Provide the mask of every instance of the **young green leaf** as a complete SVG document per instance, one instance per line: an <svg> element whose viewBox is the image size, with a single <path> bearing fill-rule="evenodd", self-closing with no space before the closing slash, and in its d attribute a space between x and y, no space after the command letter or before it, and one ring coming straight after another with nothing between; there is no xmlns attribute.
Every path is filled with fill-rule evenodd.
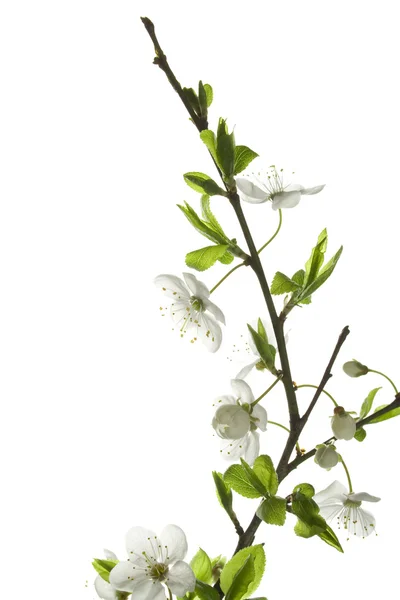
<svg viewBox="0 0 400 600"><path fill-rule="evenodd" d="M188 253L185 260L187 266L196 270L201 271L207 270L209 268L214 265L217 260L224 256L228 248L228 245L216 245L214 246L208 246L204 248Z"/></svg>
<svg viewBox="0 0 400 600"><path fill-rule="evenodd" d="M367 397L362 404L359 416L360 420L366 417L369 413L372 407L373 402L377 393L380 389L383 389L381 387L377 387L370 391Z"/></svg>
<svg viewBox="0 0 400 600"><path fill-rule="evenodd" d="M265 522L269 524L283 526L285 522L286 518L286 499L276 496L272 496L265 499L259 507L256 512L257 516Z"/></svg>
<svg viewBox="0 0 400 600"><path fill-rule="evenodd" d="M205 551L200 548L196 554L195 554L190 563L190 565L197 579L205 583L210 583L212 579L212 568L211 561L209 557Z"/></svg>
<svg viewBox="0 0 400 600"><path fill-rule="evenodd" d="M257 322L257 331L260 336L266 341L268 342L268 338L267 335L266 330L262 321L260 317Z"/></svg>
<svg viewBox="0 0 400 600"><path fill-rule="evenodd" d="M208 194L209 196L218 195L225 196L228 194L224 190L219 187L218 184L207 175L203 173L197 172L189 172L184 175L184 179L187 184L193 189L198 192L204 194Z"/></svg>
<svg viewBox="0 0 400 600"><path fill-rule="evenodd" d="M306 483L302 483L297 485L296 485L292 493L295 494L298 492L302 493L305 497L311 498L315 495L315 491L314 487L310 484Z"/></svg>
<svg viewBox="0 0 400 600"><path fill-rule="evenodd" d="M294 292L302 288L301 286L292 279L282 273L282 272L277 271L272 281L270 292L274 295L279 295L287 293Z"/></svg>
<svg viewBox="0 0 400 600"><path fill-rule="evenodd" d="M400 407L397 407L380 416L377 417L369 422L370 423L368 424L381 422L395 417L400 415ZM374 410L374 414L383 408L386 408L387 404L386 404L379 406Z"/></svg>
<svg viewBox="0 0 400 600"><path fill-rule="evenodd" d="M362 442L365 438L367 434L366 430L362 427L361 427L357 429L354 435L354 437L357 441Z"/></svg>
<svg viewBox="0 0 400 600"><path fill-rule="evenodd" d="M213 158L219 167L218 159L216 151L216 140L214 132L208 129L207 130L203 130L200 134L201 139L208 149Z"/></svg>
<svg viewBox="0 0 400 600"><path fill-rule="evenodd" d="M324 261L324 256L327 246L328 237L326 229L324 229L319 236L316 246L312 249L311 255L307 262L305 266L305 276L303 286L305 288L311 284L315 280Z"/></svg>
<svg viewBox="0 0 400 600"><path fill-rule="evenodd" d="M220 600L220 596L215 588L201 581L197 580L196 579L195 594L200 600Z"/></svg>
<svg viewBox="0 0 400 600"><path fill-rule="evenodd" d="M183 88L183 91L192 108L197 115L201 114L200 113L200 109L199 100L196 93L193 88Z"/></svg>
<svg viewBox="0 0 400 600"><path fill-rule="evenodd" d="M223 256L218 259L222 264L230 264L232 263L234 259L234 255L228 250L227 251Z"/></svg>
<svg viewBox="0 0 400 600"><path fill-rule="evenodd" d="M232 507L233 501L233 497L232 492L229 486L229 483L224 480L224 476L220 473L213 471L212 476L213 474L214 481L216 488L217 497L221 505L230 516L234 515Z"/></svg>
<svg viewBox="0 0 400 600"><path fill-rule="evenodd" d="M203 84L201 80L199 81L198 90L198 97L200 112L200 116L207 118L207 112L208 107L207 100L207 96L206 91Z"/></svg>
<svg viewBox="0 0 400 600"><path fill-rule="evenodd" d="M250 326L252 325L247 324L248 328L253 339L255 345L260 356L264 362L266 366L272 373L276 374L276 370L274 365L275 361L275 348L271 345L256 331Z"/></svg>
<svg viewBox="0 0 400 600"><path fill-rule="evenodd" d="M226 120L222 118L219 118L217 130L217 140L221 135L228 134L228 128L226 122Z"/></svg>
<svg viewBox="0 0 400 600"><path fill-rule="evenodd" d="M218 244L223 244L227 242L227 238L223 237L218 233L208 224L201 220L193 208L189 204L185 202L185 206L181 205L177 205L195 229L205 237L210 240Z"/></svg>
<svg viewBox="0 0 400 600"><path fill-rule="evenodd" d="M261 496L265 496L268 492L265 486L258 477L257 475L250 466L244 459L240 458L241 464L245 471L249 481L252 486L259 492Z"/></svg>
<svg viewBox="0 0 400 600"><path fill-rule="evenodd" d="M210 107L212 103L213 99L213 90L210 84L204 84L204 88L206 93L207 105L207 107Z"/></svg>
<svg viewBox="0 0 400 600"><path fill-rule="evenodd" d="M230 466L227 470L224 475L224 480L226 484L236 492L241 495L248 498L258 498L263 495L256 489L250 481L245 470L242 465L235 464Z"/></svg>
<svg viewBox="0 0 400 600"><path fill-rule="evenodd" d="M343 246L341 246L334 256L330 259L319 273L317 277L307 286L306 285L303 293L302 291L301 298L303 299L308 297L318 289L330 276L333 272L343 250Z"/></svg>
<svg viewBox="0 0 400 600"><path fill-rule="evenodd" d="M93 559L92 565L99 575L107 582L109 582L109 574L119 561L117 560Z"/></svg>
<svg viewBox="0 0 400 600"><path fill-rule="evenodd" d="M217 135L216 150L218 162L224 174L227 178L232 176L234 170L235 156L235 141L233 131L230 135L225 133L218 136Z"/></svg>
<svg viewBox="0 0 400 600"><path fill-rule="evenodd" d="M215 216L211 211L210 202L210 197L207 195L202 195L201 200L202 217L207 223L217 234L226 239L227 239L223 230Z"/></svg>
<svg viewBox="0 0 400 600"><path fill-rule="evenodd" d="M233 175L236 175L242 172L258 155L258 154L246 146L242 145L238 145L235 149L234 166L234 170Z"/></svg>
<svg viewBox="0 0 400 600"><path fill-rule="evenodd" d="M272 496L276 495L279 486L278 477L271 459L268 455L260 455L255 461L253 466L253 470L266 489L268 493Z"/></svg>
<svg viewBox="0 0 400 600"><path fill-rule="evenodd" d="M255 576L254 557L250 554L249 554L242 566L236 573L230 586L225 596L226 600L242 600L248 593L249 587Z"/></svg>
<svg viewBox="0 0 400 600"><path fill-rule="evenodd" d="M304 282L305 275L305 271L302 269L300 269L293 275L291 279L299 286L302 287Z"/></svg>
<svg viewBox="0 0 400 600"><path fill-rule="evenodd" d="M256 545L242 549L236 553L231 560L227 562L221 574L220 583L222 591L226 594L232 584L235 575L244 564L249 555L252 555L254 559L254 566L255 574L253 580L249 586L247 591L247 595L251 595L256 590L260 583L265 569L265 561L266 563L265 553L262 545Z"/></svg>

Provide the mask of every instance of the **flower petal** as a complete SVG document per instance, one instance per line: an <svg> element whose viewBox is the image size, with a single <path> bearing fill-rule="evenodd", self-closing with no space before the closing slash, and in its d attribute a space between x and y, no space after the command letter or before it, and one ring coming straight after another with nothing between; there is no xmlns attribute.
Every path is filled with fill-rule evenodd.
<svg viewBox="0 0 400 600"><path fill-rule="evenodd" d="M251 466L252 466L257 456L258 458L260 445L259 444L259 435L256 431L249 433L247 437L247 445L244 456L246 462Z"/></svg>
<svg viewBox="0 0 400 600"><path fill-rule="evenodd" d="M126 535L126 546L130 563L135 564L142 564L144 561L143 552L145 552L148 557L157 560L159 554L157 537L154 532L145 528L138 526L130 529Z"/></svg>
<svg viewBox="0 0 400 600"><path fill-rule="evenodd" d="M107 560L118 560L118 559L115 553L107 549L104 549L104 554Z"/></svg>
<svg viewBox="0 0 400 600"><path fill-rule="evenodd" d="M183 531L180 527L171 524L166 526L163 530L160 536L160 542L162 546L163 556L164 556L163 561L166 564L171 564L178 560L182 560L186 555L188 547L185 533Z"/></svg>
<svg viewBox="0 0 400 600"><path fill-rule="evenodd" d="M249 385L244 381L240 379L231 379L231 385L235 395L240 400L242 404L245 403L251 404L255 400L251 389Z"/></svg>
<svg viewBox="0 0 400 600"><path fill-rule="evenodd" d="M186 562L179 560L172 567L169 571L166 583L170 590L177 596L182 597L188 592L193 592L195 588L196 578L190 566Z"/></svg>
<svg viewBox="0 0 400 600"><path fill-rule="evenodd" d="M159 582L146 579L134 587L134 594L132 595L132 599L134 595L135 600L166 600L166 596L163 585Z"/></svg>
<svg viewBox="0 0 400 600"><path fill-rule="evenodd" d="M193 318L195 311L192 310L189 301L186 299L182 299L176 301L171 304L170 311L171 317L174 323L177 324L184 325L185 321L190 322L190 318L194 319Z"/></svg>
<svg viewBox="0 0 400 600"><path fill-rule="evenodd" d="M220 452L222 457L227 460L236 460L245 454L249 441L248 437L249 433L242 438L238 440L222 440L221 445Z"/></svg>
<svg viewBox="0 0 400 600"><path fill-rule="evenodd" d="M301 190L301 194L304 195L313 195L318 193L324 189L325 185L325 184L317 186L310 188L304 188Z"/></svg>
<svg viewBox="0 0 400 600"><path fill-rule="evenodd" d="M99 597L104 600L118 600L117 596L116 591L111 584L107 582L99 575L95 578L94 586L96 591Z"/></svg>
<svg viewBox="0 0 400 600"><path fill-rule="evenodd" d="M265 408L259 404L258 404L253 408L252 415L252 416L259 420L256 423L257 427L262 431L266 431L267 427L267 412Z"/></svg>
<svg viewBox="0 0 400 600"><path fill-rule="evenodd" d="M109 577L111 585L116 589L122 591L132 592L136 585L136 573L145 573L142 571L136 571L135 566L133 563L126 561L120 561L111 571ZM143 580L142 576L139 581Z"/></svg>
<svg viewBox="0 0 400 600"><path fill-rule="evenodd" d="M246 377L256 365L260 360L260 357L256 357L253 361L246 365L240 370L235 379L242 379Z"/></svg>
<svg viewBox="0 0 400 600"><path fill-rule="evenodd" d="M356 523L353 523L355 529L354 534L360 537L366 537L370 535L375 529L376 521L374 516L370 513L362 508L355 508L356 516Z"/></svg>
<svg viewBox="0 0 400 600"><path fill-rule="evenodd" d="M379 502L381 499L378 497L376 497L364 492L360 492L362 493L352 493L348 495L348 499L352 501L358 502L358 501Z"/></svg>
<svg viewBox="0 0 400 600"><path fill-rule="evenodd" d="M154 279L154 282L157 287L161 288L164 293L167 297L179 299L182 298L190 299L190 294L183 281L178 277L173 275L161 274Z"/></svg>
<svg viewBox="0 0 400 600"><path fill-rule="evenodd" d="M347 496L347 490L345 486L336 480L326 488L318 493L314 495L313 499L320 507L325 504L332 504L332 500L342 503L346 502Z"/></svg>
<svg viewBox="0 0 400 600"><path fill-rule="evenodd" d="M219 348L221 344L222 340L222 331L219 325L212 316L207 315L203 313L199 313L197 318L198 322L198 326L196 330L196 335L204 344L210 352L216 352Z"/></svg>
<svg viewBox="0 0 400 600"><path fill-rule="evenodd" d="M228 395L221 395L216 398L213 404L213 406L217 406L225 404L236 404L236 399L234 396Z"/></svg>
<svg viewBox="0 0 400 600"><path fill-rule="evenodd" d="M275 210L286 208L292 208L298 205L301 199L302 191L284 191L278 193L273 196L272 203L272 208Z"/></svg>
<svg viewBox="0 0 400 600"><path fill-rule="evenodd" d="M212 302L208 299L203 299L202 301L204 306L216 319L224 324L225 324L225 317L222 311Z"/></svg>
<svg viewBox="0 0 400 600"><path fill-rule="evenodd" d="M253 203L261 203L265 202L268 198L268 193L247 179L243 178L236 178L236 184L240 194L241 199L248 202Z"/></svg>
<svg viewBox="0 0 400 600"><path fill-rule="evenodd" d="M197 279L193 274L189 273L183 273L183 276L188 287L194 296L201 298L209 298L210 293L206 285L202 282Z"/></svg>

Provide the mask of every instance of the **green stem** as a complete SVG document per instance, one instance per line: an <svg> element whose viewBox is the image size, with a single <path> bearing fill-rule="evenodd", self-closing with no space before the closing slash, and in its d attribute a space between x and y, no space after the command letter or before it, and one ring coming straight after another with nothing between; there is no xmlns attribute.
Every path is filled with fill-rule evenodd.
<svg viewBox="0 0 400 600"><path fill-rule="evenodd" d="M268 419L268 424L271 424L279 427L283 429L289 433L290 435L290 429L280 423L269 420ZM296 443L296 448L298 453L301 454L301 451L300 446L298 440Z"/></svg>
<svg viewBox="0 0 400 600"><path fill-rule="evenodd" d="M271 243L278 234L280 230L282 223L282 211L283 210L279 209L279 222L277 230L275 232L271 238L257 251L259 255L270 243Z"/></svg>
<svg viewBox="0 0 400 600"><path fill-rule="evenodd" d="M349 487L349 493L352 493L353 491L352 484L350 476L349 471L341 455L340 454L340 459L346 473L347 478Z"/></svg>
<svg viewBox="0 0 400 600"><path fill-rule="evenodd" d="M252 407L256 406L260 400L264 398L275 386L282 378L282 376L279 376L267 390L262 394L254 401L251 404Z"/></svg>
<svg viewBox="0 0 400 600"><path fill-rule="evenodd" d="M296 386L296 389L304 388L306 387L311 388L318 389L318 386L310 384L304 384ZM334 404L336 406L338 406L338 404L334 399L330 393L329 393L324 389L322 389L322 392L326 394L331 400Z"/></svg>
<svg viewBox="0 0 400 600"><path fill-rule="evenodd" d="M247 261L245 261L241 263L232 268L210 291L210 295L211 294L228 278L234 271L243 266L245 266L246 262Z"/></svg>
<svg viewBox="0 0 400 600"><path fill-rule="evenodd" d="M243 261L243 262L235 266L210 290L210 294L212 294L231 274L239 268L243 266L248 266L248 261ZM279 232L282 224L282 211L283 210L279 209L279 223L277 228L275 232L271 238L257 251L259 255L271 242L272 242Z"/></svg>
<svg viewBox="0 0 400 600"><path fill-rule="evenodd" d="M394 383L388 376L381 372L376 370L370 369L368 369L368 371L373 373L378 374L382 376L387 380L388 380L394 389L396 394L398 394L398 391Z"/></svg>

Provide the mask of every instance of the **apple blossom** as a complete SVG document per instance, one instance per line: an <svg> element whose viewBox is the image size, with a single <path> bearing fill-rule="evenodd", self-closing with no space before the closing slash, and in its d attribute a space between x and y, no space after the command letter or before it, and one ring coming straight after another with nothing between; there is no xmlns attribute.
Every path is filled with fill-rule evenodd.
<svg viewBox="0 0 400 600"><path fill-rule="evenodd" d="M135 600L166 600L165 587L176 596L182 597L188 592L194 592L196 578L190 566L182 560L187 552L187 543L185 533L177 525L167 525L158 538L151 530L140 527L134 527L129 530L126 537L126 545L129 557L127 561L121 561L110 571L110 584L117 590L131 592Z"/></svg>
<svg viewBox="0 0 400 600"><path fill-rule="evenodd" d="M106 581L99 575L95 578L94 586L96 591L99 597L103 600L121 600L126 597L126 594L122 594L115 589L110 583ZM104 553L107 560L118 560L116 554L109 550L104 549Z"/></svg>
<svg viewBox="0 0 400 600"><path fill-rule="evenodd" d="M222 439L220 451L223 457L229 460L237 460L241 455L251 466L259 453L259 434L257 430L265 431L267 424L267 411L258 404L251 406L255 400L251 389L247 383L239 379L232 379L231 384L235 396L225 395L218 398L215 403L219 405L212 421L212 425L218 436Z"/></svg>
<svg viewBox="0 0 400 600"><path fill-rule="evenodd" d="M183 273L184 281L176 276L163 274L156 277L154 281L157 287L160 287L166 296L175 299L171 306L171 318L179 326L182 338L186 332L190 331L194 334L191 343L199 339L204 343L209 351L214 352L219 349L222 339L222 332L217 320L225 324L225 318L222 312L214 303L209 300L210 292L204 283L200 281L191 273Z"/></svg>
<svg viewBox="0 0 400 600"><path fill-rule="evenodd" d="M353 438L356 431L356 422L354 418L342 407L336 406L334 410L334 415L331 419L331 426L334 436L339 439L349 440Z"/></svg>
<svg viewBox="0 0 400 600"><path fill-rule="evenodd" d="M330 521L336 518L339 526L342 525L349 534L364 538L371 534L375 529L375 519L372 514L360 507L363 501L372 502L377 502L381 499L364 492L358 493L348 492L345 486L338 481L333 481L327 488L316 494L313 498L320 508L320 513L326 520Z"/></svg>
<svg viewBox="0 0 400 600"><path fill-rule="evenodd" d="M304 188L304 186L298 184L284 185L283 180L283 168L279 172L273 164L267 174L263 177L259 177L254 174L250 177L246 178L242 177L236 178L236 183L241 199L251 203L262 203L268 201L272 201L272 208L275 210L295 207L300 201L302 195L311 195L319 193L325 186L321 185L310 188Z"/></svg>

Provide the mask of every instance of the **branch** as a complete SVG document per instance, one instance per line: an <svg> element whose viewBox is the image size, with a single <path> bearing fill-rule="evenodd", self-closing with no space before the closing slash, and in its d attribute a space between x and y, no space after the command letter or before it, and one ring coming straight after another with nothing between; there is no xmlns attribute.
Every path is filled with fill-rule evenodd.
<svg viewBox="0 0 400 600"><path fill-rule="evenodd" d="M396 408L400 407L400 393L396 395L396 396L394 401L390 404L380 410L357 422L357 429L358 429L368 424L375 419L387 413ZM301 464L316 454L316 448L313 449L301 456L299 456L290 463L288 464L288 468L287 475ZM336 441L337 437L331 437L323 443L328 444L329 442Z"/></svg>

